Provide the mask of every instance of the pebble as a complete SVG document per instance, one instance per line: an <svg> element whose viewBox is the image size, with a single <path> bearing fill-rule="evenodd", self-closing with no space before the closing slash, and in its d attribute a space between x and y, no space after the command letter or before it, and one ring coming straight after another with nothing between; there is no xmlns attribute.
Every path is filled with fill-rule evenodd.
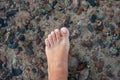
<svg viewBox="0 0 120 80"><path fill-rule="evenodd" d="M93 14L90 19L91 22L94 23L95 23L95 22L97 18L98 17L94 14Z"/></svg>
<svg viewBox="0 0 120 80"><path fill-rule="evenodd" d="M18 39L21 41L25 41L25 36L24 35L20 35Z"/></svg>
<svg viewBox="0 0 120 80"><path fill-rule="evenodd" d="M65 20L64 25L66 27L70 27L71 17L70 15L67 15Z"/></svg>
<svg viewBox="0 0 120 80"><path fill-rule="evenodd" d="M76 69L78 65L78 61L75 57L71 57L69 65L69 67L74 68Z"/></svg>
<svg viewBox="0 0 120 80"><path fill-rule="evenodd" d="M87 29L91 32L95 31L94 30L94 27L90 24L88 24Z"/></svg>
<svg viewBox="0 0 120 80"><path fill-rule="evenodd" d="M100 4L95 0L87 0L92 7L98 6Z"/></svg>
<svg viewBox="0 0 120 80"><path fill-rule="evenodd" d="M32 68L32 72L35 73L37 72L36 68Z"/></svg>
<svg viewBox="0 0 120 80"><path fill-rule="evenodd" d="M8 25L6 21L2 18L0 16L0 28L5 27Z"/></svg>
<svg viewBox="0 0 120 80"><path fill-rule="evenodd" d="M51 5L54 10L55 5L56 7L57 1L58 0L55 0L51 3L53 4Z"/></svg>
<svg viewBox="0 0 120 80"><path fill-rule="evenodd" d="M111 31L114 31L115 30L115 26L113 24L109 24L109 27Z"/></svg>
<svg viewBox="0 0 120 80"><path fill-rule="evenodd" d="M6 12L6 17L8 18L13 16L19 11L17 10L11 10Z"/></svg>
<svg viewBox="0 0 120 80"><path fill-rule="evenodd" d="M23 71L20 69L12 68L12 74L13 76L17 76L21 75Z"/></svg>
<svg viewBox="0 0 120 80"><path fill-rule="evenodd" d="M3 63L0 59L0 71L2 69L2 65Z"/></svg>
<svg viewBox="0 0 120 80"><path fill-rule="evenodd" d="M26 51L26 54L30 56L34 54L33 48L32 50L30 47L24 47Z"/></svg>
<svg viewBox="0 0 120 80"><path fill-rule="evenodd" d="M46 4L45 6L45 10L48 12L50 12L52 10L52 6L50 4Z"/></svg>
<svg viewBox="0 0 120 80"><path fill-rule="evenodd" d="M120 70L117 72L117 76L120 77Z"/></svg>
<svg viewBox="0 0 120 80"><path fill-rule="evenodd" d="M87 41L83 41L81 44L82 46L87 47L88 47L88 48L93 46L93 43L89 40Z"/></svg>
<svg viewBox="0 0 120 80"><path fill-rule="evenodd" d="M39 73L41 78L45 76L45 73L41 70L39 70Z"/></svg>

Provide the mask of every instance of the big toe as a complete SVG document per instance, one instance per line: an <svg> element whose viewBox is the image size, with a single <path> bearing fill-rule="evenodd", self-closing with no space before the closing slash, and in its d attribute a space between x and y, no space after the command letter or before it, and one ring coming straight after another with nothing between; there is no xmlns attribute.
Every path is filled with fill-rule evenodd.
<svg viewBox="0 0 120 80"><path fill-rule="evenodd" d="M66 27L62 27L64 28L61 28L61 33L62 37L67 38L69 37L69 31Z"/></svg>

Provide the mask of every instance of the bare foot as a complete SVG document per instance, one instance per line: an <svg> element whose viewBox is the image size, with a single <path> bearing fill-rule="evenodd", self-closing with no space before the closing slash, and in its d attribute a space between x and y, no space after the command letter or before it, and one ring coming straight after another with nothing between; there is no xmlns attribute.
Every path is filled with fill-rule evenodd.
<svg viewBox="0 0 120 80"><path fill-rule="evenodd" d="M47 39L45 40L46 48L46 53L48 64L48 70L49 80L67 80L68 74L68 60L69 44L69 32L67 28L63 27L63 28L60 29L62 30L55 29L57 30L52 31L51 34L49 34Z"/></svg>

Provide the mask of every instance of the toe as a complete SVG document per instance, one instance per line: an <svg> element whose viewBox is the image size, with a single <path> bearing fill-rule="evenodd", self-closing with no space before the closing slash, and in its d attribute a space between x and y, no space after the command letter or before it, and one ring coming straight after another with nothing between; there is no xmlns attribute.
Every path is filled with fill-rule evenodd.
<svg viewBox="0 0 120 80"><path fill-rule="evenodd" d="M50 33L48 36L48 40L50 44L50 46L54 46L53 45L52 35Z"/></svg>
<svg viewBox="0 0 120 80"><path fill-rule="evenodd" d="M69 31L66 27L62 27L64 28L61 28L61 33L62 37L67 38L69 37Z"/></svg>
<svg viewBox="0 0 120 80"><path fill-rule="evenodd" d="M50 47L50 43L48 39L45 39L45 43L46 47L50 48L48 47Z"/></svg>
<svg viewBox="0 0 120 80"><path fill-rule="evenodd" d="M56 43L56 36L54 31L51 32L52 39L54 44Z"/></svg>
<svg viewBox="0 0 120 80"><path fill-rule="evenodd" d="M60 39L60 33L59 29L55 29L55 32L54 30L57 41L61 40Z"/></svg>

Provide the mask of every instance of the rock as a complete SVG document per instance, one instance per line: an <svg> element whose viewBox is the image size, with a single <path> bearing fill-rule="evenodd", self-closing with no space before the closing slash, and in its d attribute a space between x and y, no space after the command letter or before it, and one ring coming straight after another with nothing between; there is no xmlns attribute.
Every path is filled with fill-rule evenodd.
<svg viewBox="0 0 120 80"><path fill-rule="evenodd" d="M21 41L25 41L25 36L24 35L20 35L18 39Z"/></svg>
<svg viewBox="0 0 120 80"><path fill-rule="evenodd" d="M18 51L23 51L23 48L22 47L18 47Z"/></svg>
<svg viewBox="0 0 120 80"><path fill-rule="evenodd" d="M3 35L7 32L6 29L0 29L0 36L5 36Z"/></svg>
<svg viewBox="0 0 120 80"><path fill-rule="evenodd" d="M20 69L12 68L12 74L13 76L17 76L21 75L23 71Z"/></svg>
<svg viewBox="0 0 120 80"><path fill-rule="evenodd" d="M117 76L120 77L120 70L117 72Z"/></svg>
<svg viewBox="0 0 120 80"><path fill-rule="evenodd" d="M45 10L48 12L50 12L52 10L52 6L50 4L46 4L45 6Z"/></svg>
<svg viewBox="0 0 120 80"><path fill-rule="evenodd" d="M0 71L2 69L2 65L3 63L0 59Z"/></svg>
<svg viewBox="0 0 120 80"><path fill-rule="evenodd" d="M45 9L41 9L41 11L42 15L46 15L46 13L47 13Z"/></svg>
<svg viewBox="0 0 120 80"><path fill-rule="evenodd" d="M80 44L84 47L88 47L88 48L93 46L93 44L89 39L88 41L84 41Z"/></svg>
<svg viewBox="0 0 120 80"><path fill-rule="evenodd" d="M14 49L18 47L18 43L17 42L13 42L11 45L9 42L8 46L9 48Z"/></svg>
<svg viewBox="0 0 120 80"><path fill-rule="evenodd" d="M26 52L26 54L30 56L34 54L34 52L32 48L28 47L24 47Z"/></svg>
<svg viewBox="0 0 120 80"><path fill-rule="evenodd" d="M95 0L87 0L92 7L98 6L100 4Z"/></svg>
<svg viewBox="0 0 120 80"><path fill-rule="evenodd" d="M15 15L18 11L19 10L11 10L6 12L6 17L8 18Z"/></svg>
<svg viewBox="0 0 120 80"><path fill-rule="evenodd" d="M43 38L43 37L45 33L45 32L41 30L40 33L40 37Z"/></svg>
<svg viewBox="0 0 120 80"><path fill-rule="evenodd" d="M78 65L78 60L74 57L72 57L70 58L69 67L76 69Z"/></svg>
<svg viewBox="0 0 120 80"><path fill-rule="evenodd" d="M111 31L114 31L115 30L115 26L113 24L109 24L109 27Z"/></svg>
<svg viewBox="0 0 120 80"><path fill-rule="evenodd" d="M86 68L87 66L87 62L86 61L84 62L80 61L78 66L77 69L79 71L80 71Z"/></svg>
<svg viewBox="0 0 120 80"><path fill-rule="evenodd" d="M69 14L68 17L67 15L64 23L65 28L66 27L70 27L71 17Z"/></svg>
<svg viewBox="0 0 120 80"><path fill-rule="evenodd" d="M37 72L36 68L32 68L32 72L35 73Z"/></svg>
<svg viewBox="0 0 120 80"><path fill-rule="evenodd" d="M41 78L42 78L46 75L45 74L40 68L39 73Z"/></svg>
<svg viewBox="0 0 120 80"><path fill-rule="evenodd" d="M98 71L98 72L102 72L104 65L105 64L103 59L99 59L99 61L96 61L95 65Z"/></svg>
<svg viewBox="0 0 120 80"><path fill-rule="evenodd" d="M55 0L51 3L53 4L51 5L54 10L55 5L57 4L57 0Z"/></svg>
<svg viewBox="0 0 120 80"><path fill-rule="evenodd" d="M6 21L2 18L0 16L0 28L5 27L8 25Z"/></svg>
<svg viewBox="0 0 120 80"><path fill-rule="evenodd" d="M80 15L84 10L84 8L80 8L82 7L78 8L76 13L78 14L76 15Z"/></svg>
<svg viewBox="0 0 120 80"><path fill-rule="evenodd" d="M91 22L94 23L95 23L95 22L97 18L98 17L94 14L93 14L90 19Z"/></svg>
<svg viewBox="0 0 120 80"><path fill-rule="evenodd" d="M94 30L94 27L90 24L88 24L87 29L91 32L95 31Z"/></svg>

